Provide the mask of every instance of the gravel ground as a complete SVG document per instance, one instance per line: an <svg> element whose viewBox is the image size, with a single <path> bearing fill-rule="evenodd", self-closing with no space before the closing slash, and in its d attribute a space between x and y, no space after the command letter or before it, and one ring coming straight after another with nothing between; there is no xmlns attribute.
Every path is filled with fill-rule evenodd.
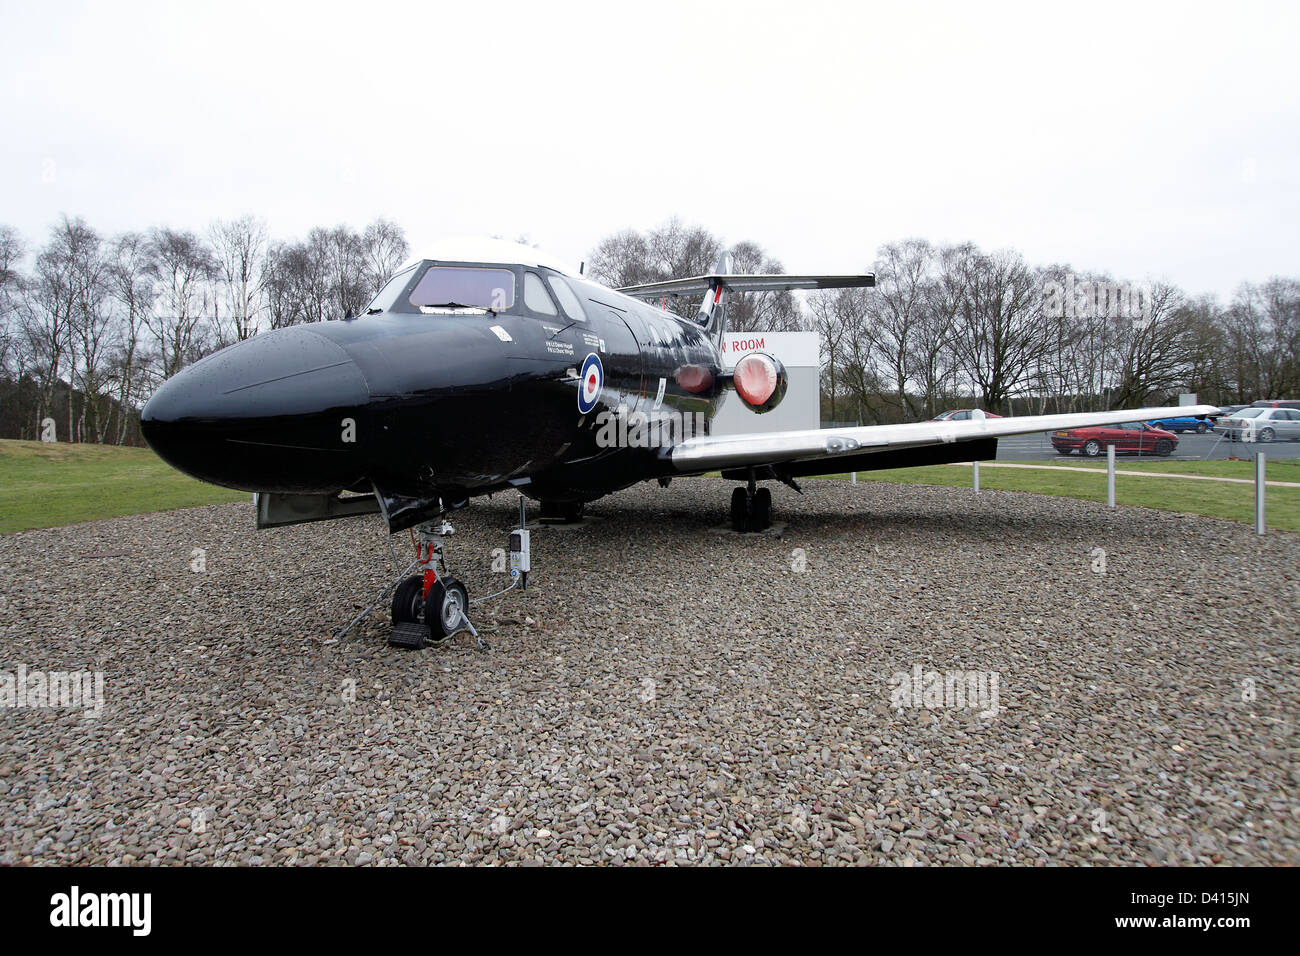
<svg viewBox="0 0 1300 956"><path fill-rule="evenodd" d="M417 653L386 646L387 607L339 642L329 637L395 573L377 516L254 533L250 506L229 504L0 537L0 671L103 671L104 709L98 720L74 709L0 709L0 863L630 863L1300 864L1297 738L1300 537L1206 519L1037 496L885 484L808 481L803 496L776 489L781 535L738 536L719 530L732 483L701 479L633 489L592 505L585 525L534 533L532 585L478 609L493 650L481 654L466 635ZM458 513L447 557L474 597L504 586L490 563L517 511L512 495ZM998 700L906 700L913 670L975 672ZM206 571L191 571L194 549L205 549Z"/></svg>

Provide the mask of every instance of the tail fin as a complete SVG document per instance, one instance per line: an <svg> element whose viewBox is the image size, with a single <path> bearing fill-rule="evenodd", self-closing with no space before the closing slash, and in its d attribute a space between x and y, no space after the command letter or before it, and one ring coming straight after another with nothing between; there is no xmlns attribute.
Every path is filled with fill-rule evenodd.
<svg viewBox="0 0 1300 956"><path fill-rule="evenodd" d="M722 277L731 275L734 267L734 258L730 252L724 250L720 255L709 278L709 284L696 317L696 321L715 342L720 342L726 330L726 307L727 289Z"/></svg>

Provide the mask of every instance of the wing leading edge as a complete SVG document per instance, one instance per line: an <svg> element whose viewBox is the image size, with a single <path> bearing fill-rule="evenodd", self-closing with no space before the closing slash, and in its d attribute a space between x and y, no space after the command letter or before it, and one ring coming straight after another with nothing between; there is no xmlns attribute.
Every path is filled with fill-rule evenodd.
<svg viewBox="0 0 1300 956"><path fill-rule="evenodd" d="M927 422L779 432L763 434L697 437L664 449L663 454L678 472L689 473L719 469L836 458L931 446L941 446L1028 433L1144 421L1177 415L1201 416L1217 413L1217 406L1199 405L1193 406L1145 408L1100 412L978 419L953 422Z"/></svg>

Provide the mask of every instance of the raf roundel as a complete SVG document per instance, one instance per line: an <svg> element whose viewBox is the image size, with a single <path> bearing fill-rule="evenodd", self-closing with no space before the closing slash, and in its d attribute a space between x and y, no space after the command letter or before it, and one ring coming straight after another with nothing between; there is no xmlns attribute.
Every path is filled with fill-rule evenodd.
<svg viewBox="0 0 1300 956"><path fill-rule="evenodd" d="M578 394L578 406L581 413L585 415L590 412L595 406L603 387L603 367L599 357L596 353L590 353L585 359L581 370Z"/></svg>

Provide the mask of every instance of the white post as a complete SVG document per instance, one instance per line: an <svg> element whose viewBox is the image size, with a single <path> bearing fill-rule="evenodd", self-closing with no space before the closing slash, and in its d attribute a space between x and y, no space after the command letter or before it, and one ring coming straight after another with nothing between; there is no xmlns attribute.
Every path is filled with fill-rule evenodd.
<svg viewBox="0 0 1300 956"><path fill-rule="evenodd" d="M1262 449L1256 456L1256 490L1255 515L1256 533L1262 536L1265 532L1265 503L1266 477L1266 457Z"/></svg>
<svg viewBox="0 0 1300 956"><path fill-rule="evenodd" d="M1114 509L1116 506L1116 475L1115 471L1116 463L1116 453L1114 444L1107 445L1107 503L1109 508Z"/></svg>
<svg viewBox="0 0 1300 956"><path fill-rule="evenodd" d="M858 481L858 473L855 471L851 473L851 483L855 485Z"/></svg>
<svg viewBox="0 0 1300 956"><path fill-rule="evenodd" d="M973 462L973 489L975 493L980 493L980 463L978 460Z"/></svg>

